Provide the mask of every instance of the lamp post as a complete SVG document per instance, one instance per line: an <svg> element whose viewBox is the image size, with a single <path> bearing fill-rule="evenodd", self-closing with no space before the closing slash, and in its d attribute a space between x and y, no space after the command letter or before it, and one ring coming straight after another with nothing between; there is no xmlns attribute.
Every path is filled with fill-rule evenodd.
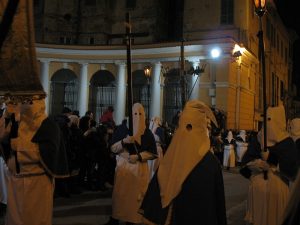
<svg viewBox="0 0 300 225"><path fill-rule="evenodd" d="M149 66L145 66L144 69L144 73L147 79L147 103L148 107L147 108L147 117L149 123L150 119L149 117L151 116L149 115L150 113L150 83L151 71L151 67Z"/></svg>
<svg viewBox="0 0 300 225"><path fill-rule="evenodd" d="M257 35L257 36L259 40L259 47L258 54L261 66L260 66L263 79L263 126L264 134L263 132L264 138L263 140L264 144L264 151L267 151L267 109L266 82L266 77L265 58L264 41L263 37L262 18L266 10L266 0L254 0L255 10L256 13L259 18L259 31Z"/></svg>

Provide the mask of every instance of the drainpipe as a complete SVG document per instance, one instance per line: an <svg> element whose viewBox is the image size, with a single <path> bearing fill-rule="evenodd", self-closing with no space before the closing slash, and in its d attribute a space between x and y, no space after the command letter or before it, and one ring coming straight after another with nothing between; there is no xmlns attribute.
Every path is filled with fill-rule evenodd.
<svg viewBox="0 0 300 225"><path fill-rule="evenodd" d="M240 102L241 86L241 77L240 79L241 73L241 64L240 60L241 61L240 57L238 58L237 75L237 80L236 97L236 112L235 119L236 117L235 126L236 130L239 130L240 128L240 123L239 125L240 117Z"/></svg>

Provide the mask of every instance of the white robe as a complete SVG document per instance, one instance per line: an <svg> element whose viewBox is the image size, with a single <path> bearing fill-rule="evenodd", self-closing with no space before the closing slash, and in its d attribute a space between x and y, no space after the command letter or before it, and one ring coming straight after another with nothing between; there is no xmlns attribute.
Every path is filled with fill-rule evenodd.
<svg viewBox="0 0 300 225"><path fill-rule="evenodd" d="M8 173L8 169L6 164L3 158L1 156L0 158L0 202L4 204L7 204L7 185Z"/></svg>
<svg viewBox="0 0 300 225"><path fill-rule="evenodd" d="M255 225L280 225L281 220L288 201L289 191L289 187L275 174L273 169L269 169L268 174L268 178L266 181L264 178L263 173L261 173L254 175L250 178L251 182L249 186L248 195L247 206L245 220L249 223Z"/></svg>
<svg viewBox="0 0 300 225"><path fill-rule="evenodd" d="M244 142L242 142L236 141L237 149L236 147L237 155L237 162L242 162L242 159L246 151L247 151L248 143Z"/></svg>
<svg viewBox="0 0 300 225"><path fill-rule="evenodd" d="M37 144L32 143L31 148L23 151L16 147L19 165L20 165L20 173L16 173L15 157L9 159L7 164L9 169L7 188L8 189L6 219L6 225L52 225L53 194L54 190L54 184L53 179L46 175L45 171L40 162L40 158ZM12 146L22 146L22 139L17 138L12 140Z"/></svg>
<svg viewBox="0 0 300 225"><path fill-rule="evenodd" d="M117 163L115 173L115 182L113 190L112 199L112 217L119 220L128 222L137 223L142 223L142 216L138 212L149 182L149 171L147 162L137 162L133 164L128 162L129 154L125 151L116 156ZM114 147L121 148L121 143L119 142L115 144L114 143ZM130 186L130 188L127 187Z"/></svg>
<svg viewBox="0 0 300 225"><path fill-rule="evenodd" d="M235 158L234 145L230 144L229 145L225 145L224 147L223 164L224 167L235 167Z"/></svg>
<svg viewBox="0 0 300 225"><path fill-rule="evenodd" d="M18 177L11 175L8 180L8 205L6 215L6 225L52 225L53 194L53 184L52 180L46 174L38 176Z"/></svg>

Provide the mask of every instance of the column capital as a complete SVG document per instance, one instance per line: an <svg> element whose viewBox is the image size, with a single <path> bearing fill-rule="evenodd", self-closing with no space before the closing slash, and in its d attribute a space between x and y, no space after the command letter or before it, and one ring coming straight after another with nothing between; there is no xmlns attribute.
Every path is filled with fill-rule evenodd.
<svg viewBox="0 0 300 225"><path fill-rule="evenodd" d="M160 66L161 68L162 64L160 61L156 61L151 63L156 66Z"/></svg>
<svg viewBox="0 0 300 225"><path fill-rule="evenodd" d="M78 64L82 67L84 67L88 65L90 63L86 62L78 62Z"/></svg>
<svg viewBox="0 0 300 225"><path fill-rule="evenodd" d="M117 61L115 61L114 64L118 66L126 66L126 65L125 61L119 60Z"/></svg>
<svg viewBox="0 0 300 225"><path fill-rule="evenodd" d="M41 58L37 60L44 64L50 64L51 60L47 58Z"/></svg>
<svg viewBox="0 0 300 225"><path fill-rule="evenodd" d="M152 66L161 66L162 65L160 61L154 60L148 60L150 61L143 62L142 65L149 65L150 64Z"/></svg>
<svg viewBox="0 0 300 225"><path fill-rule="evenodd" d="M116 66L121 67L125 67L126 65L126 63L124 62L119 62L115 63Z"/></svg>

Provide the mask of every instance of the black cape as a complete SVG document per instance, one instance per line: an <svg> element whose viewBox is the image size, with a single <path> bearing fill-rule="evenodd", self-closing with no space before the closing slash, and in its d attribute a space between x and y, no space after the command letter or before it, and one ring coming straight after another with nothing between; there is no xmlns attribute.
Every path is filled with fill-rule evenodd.
<svg viewBox="0 0 300 225"><path fill-rule="evenodd" d="M296 176L298 168L297 161L297 149L295 144L292 138L290 137L289 137L276 144L273 146L268 148L271 154L275 155L278 161L280 172L283 175L290 180L294 180Z"/></svg>
<svg viewBox="0 0 300 225"><path fill-rule="evenodd" d="M195 167L183 183L182 188L180 192L173 201L173 205L171 221L171 225L197 225L201 224L218 225L227 225L225 202L225 199L223 177L221 168L217 158L209 151L200 162ZM162 208L158 181L156 172L149 185L141 206L140 212L145 218L157 224L164 224L166 220L168 212L170 206Z"/></svg>
<svg viewBox="0 0 300 225"><path fill-rule="evenodd" d="M32 138L32 142L39 144L39 150L41 158L42 163L48 173L52 176L57 178L61 177L65 177L69 176L69 169L67 156L64 141L63 135L57 123L52 119L48 117L42 123L40 127Z"/></svg>
<svg viewBox="0 0 300 225"><path fill-rule="evenodd" d="M140 152L145 151L151 152L151 153L156 155L157 153L157 151L155 139L153 134L151 130L147 128L146 128L143 135L141 137L141 145L138 145L138 143L134 144L136 145L136 148L132 147L134 146L128 145L126 146L130 154L137 154L136 150L138 153L142 153ZM129 135L129 130L126 125L125 122L117 127L112 136L111 144L113 144L123 139L128 135Z"/></svg>

